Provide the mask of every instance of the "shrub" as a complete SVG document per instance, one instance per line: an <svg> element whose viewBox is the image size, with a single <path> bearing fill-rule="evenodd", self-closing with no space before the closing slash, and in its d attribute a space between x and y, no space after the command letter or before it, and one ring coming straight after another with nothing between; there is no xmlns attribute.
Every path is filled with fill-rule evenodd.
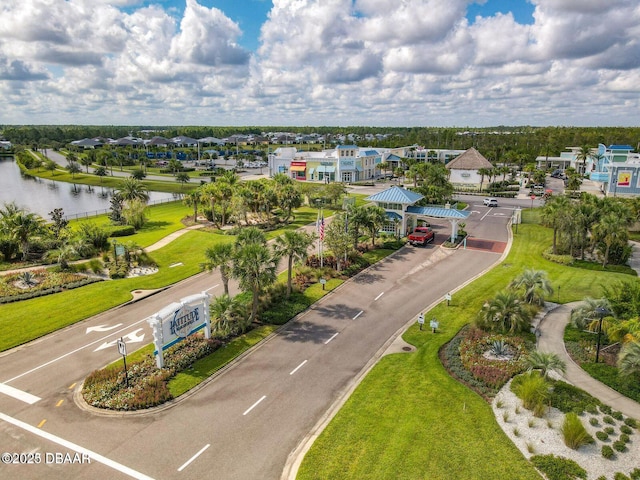
<svg viewBox="0 0 640 480"><path fill-rule="evenodd" d="M590 404L586 406L585 409L586 412L594 415L598 413L598 411L596 405Z"/></svg>
<svg viewBox="0 0 640 480"><path fill-rule="evenodd" d="M604 445L601 450L601 452L602 456L606 459L612 459L615 457L615 453L611 446L607 445Z"/></svg>
<svg viewBox="0 0 640 480"><path fill-rule="evenodd" d="M119 226L113 226L109 228L109 237L120 237L129 236L135 234L135 228L130 225L123 225Z"/></svg>
<svg viewBox="0 0 640 480"><path fill-rule="evenodd" d="M603 422L604 422L611 425L615 425L615 421L614 420L611 416L607 415L603 417Z"/></svg>
<svg viewBox="0 0 640 480"><path fill-rule="evenodd" d="M599 424L598 419L595 417L591 417L589 421L589 423L593 426L598 426Z"/></svg>
<svg viewBox="0 0 640 480"><path fill-rule="evenodd" d="M638 428L638 424L636 420L632 418L626 418L624 421L625 425L632 428Z"/></svg>
<svg viewBox="0 0 640 480"><path fill-rule="evenodd" d="M587 478L587 472L575 462L569 459L552 455L540 455L531 457L531 461L535 467L539 470L550 480L562 480L585 479Z"/></svg>
<svg viewBox="0 0 640 480"><path fill-rule="evenodd" d="M618 440L613 443L613 449L617 451L618 452L623 452L627 450L626 443L620 440Z"/></svg>
<svg viewBox="0 0 640 480"><path fill-rule="evenodd" d="M596 435L597 439L601 441L605 441L608 440L609 437L607 433L603 431L597 431L595 435Z"/></svg>
<svg viewBox="0 0 640 480"><path fill-rule="evenodd" d="M615 433L615 429L613 427L609 426L608 426L604 428L605 433L608 433L606 434L611 435Z"/></svg>
<svg viewBox="0 0 640 480"><path fill-rule="evenodd" d="M514 379L511 386L512 390L522 401L525 408L535 411L539 409L540 405L544 406L544 405L549 393L548 389L548 385L544 378L537 372L533 371L519 376Z"/></svg>
<svg viewBox="0 0 640 480"><path fill-rule="evenodd" d="M640 480L640 468L635 468L630 474L630 478L633 480Z"/></svg>
<svg viewBox="0 0 640 480"><path fill-rule="evenodd" d="M566 414L561 429L563 436L565 445L575 450L582 446L593 442L593 438L589 435L584 426L576 414L572 412Z"/></svg>
<svg viewBox="0 0 640 480"><path fill-rule="evenodd" d="M622 421L624 420L624 416L621 412L615 411L614 410L611 414L612 417L617 420Z"/></svg>
<svg viewBox="0 0 640 480"><path fill-rule="evenodd" d="M550 398L551 400L552 406L565 413L579 409L583 411L590 405L599 404L599 401L584 391L574 386L561 381L557 381L551 380L552 390L553 393Z"/></svg>
<svg viewBox="0 0 640 480"><path fill-rule="evenodd" d="M628 434L623 434L625 433L621 434L619 439L620 441L625 443L625 444L630 442L630 438Z"/></svg>
<svg viewBox="0 0 640 480"><path fill-rule="evenodd" d="M632 428L625 424L620 427L621 432L624 434L631 435L633 432Z"/></svg>
<svg viewBox="0 0 640 480"><path fill-rule="evenodd" d="M603 414L610 415L612 412L611 406L605 405L604 404L599 406L600 410Z"/></svg>
<svg viewBox="0 0 640 480"><path fill-rule="evenodd" d="M520 437L520 432L518 428L516 426L513 430L513 432L514 436L519 437Z"/></svg>
<svg viewBox="0 0 640 480"><path fill-rule="evenodd" d="M630 480L630 478L624 474L620 472L616 472L614 475L614 480Z"/></svg>

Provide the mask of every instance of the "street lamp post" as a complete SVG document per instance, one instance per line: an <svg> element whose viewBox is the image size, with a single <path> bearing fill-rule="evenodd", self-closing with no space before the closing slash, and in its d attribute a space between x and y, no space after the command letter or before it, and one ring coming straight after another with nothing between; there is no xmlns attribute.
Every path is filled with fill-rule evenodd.
<svg viewBox="0 0 640 480"><path fill-rule="evenodd" d="M599 307L595 309L599 317L599 322L597 336L597 347L596 352L595 363L598 363L599 357L600 346L601 338L602 326L603 318L611 313L607 308L603 307Z"/></svg>

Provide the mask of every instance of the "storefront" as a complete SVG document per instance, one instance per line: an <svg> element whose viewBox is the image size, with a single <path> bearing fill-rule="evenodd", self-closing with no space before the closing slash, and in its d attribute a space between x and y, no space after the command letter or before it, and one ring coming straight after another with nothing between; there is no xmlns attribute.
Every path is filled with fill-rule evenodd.
<svg viewBox="0 0 640 480"><path fill-rule="evenodd" d="M303 181L306 180L306 162L292 162L289 169L291 178L295 180L299 180Z"/></svg>

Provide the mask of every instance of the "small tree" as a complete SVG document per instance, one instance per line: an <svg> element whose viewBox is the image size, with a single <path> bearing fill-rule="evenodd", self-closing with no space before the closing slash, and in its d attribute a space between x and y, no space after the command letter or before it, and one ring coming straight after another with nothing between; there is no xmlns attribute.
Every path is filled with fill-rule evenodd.
<svg viewBox="0 0 640 480"><path fill-rule="evenodd" d="M191 179L187 172L182 172L178 173L177 173L175 177L176 181L180 183L181 185L181 192L183 189L185 184L189 182L190 182Z"/></svg>

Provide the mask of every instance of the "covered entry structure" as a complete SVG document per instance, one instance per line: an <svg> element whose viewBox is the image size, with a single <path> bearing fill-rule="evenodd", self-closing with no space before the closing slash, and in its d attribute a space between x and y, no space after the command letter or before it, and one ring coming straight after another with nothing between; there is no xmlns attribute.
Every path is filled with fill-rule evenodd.
<svg viewBox="0 0 640 480"><path fill-rule="evenodd" d="M392 228L400 228L400 232L409 233L417 226L418 220L429 218L443 218L448 220L451 224L451 242L456 240L458 229L458 224L469 217L470 212L451 209L449 203L443 207L425 207L415 206L416 203L424 198L421 194L397 186L393 186L388 189L370 196L365 200L373 202L385 209L387 215L390 219L390 223L400 224Z"/></svg>

